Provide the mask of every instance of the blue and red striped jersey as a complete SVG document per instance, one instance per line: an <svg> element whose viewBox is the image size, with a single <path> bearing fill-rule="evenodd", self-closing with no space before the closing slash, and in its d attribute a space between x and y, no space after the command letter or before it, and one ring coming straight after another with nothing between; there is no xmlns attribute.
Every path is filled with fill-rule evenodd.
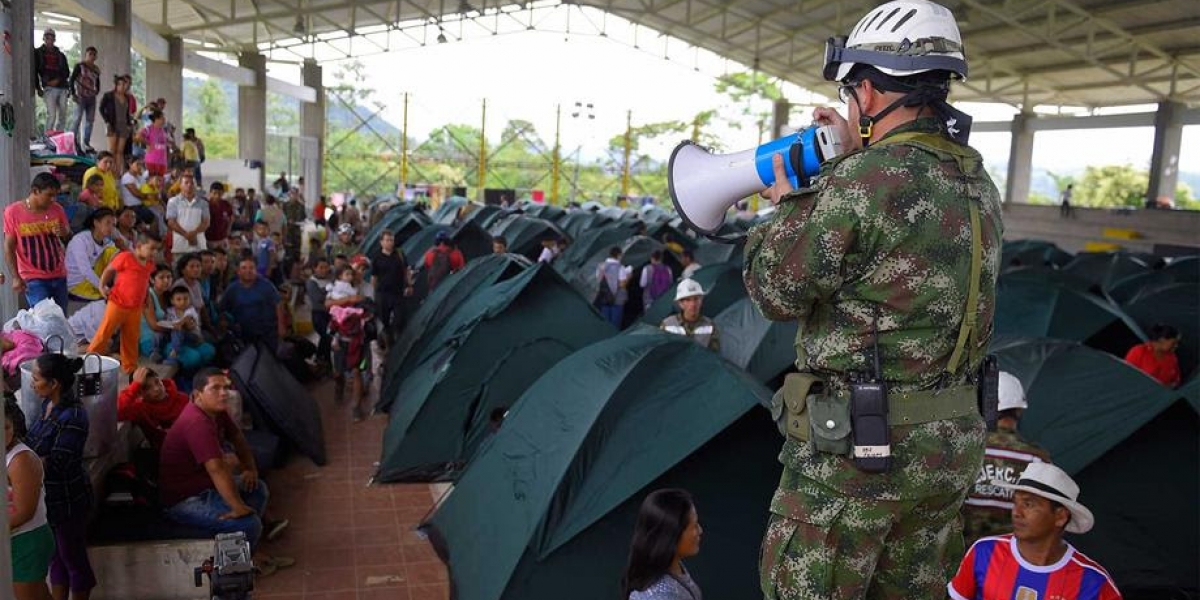
<svg viewBox="0 0 1200 600"><path fill-rule="evenodd" d="M1121 596L1108 573L1098 564L1069 545L1063 557L1054 565L1040 566L1029 564L1020 556L1014 537L1010 534L979 539L971 548L961 562L958 572L947 586L949 595L956 600L1119 600Z"/></svg>

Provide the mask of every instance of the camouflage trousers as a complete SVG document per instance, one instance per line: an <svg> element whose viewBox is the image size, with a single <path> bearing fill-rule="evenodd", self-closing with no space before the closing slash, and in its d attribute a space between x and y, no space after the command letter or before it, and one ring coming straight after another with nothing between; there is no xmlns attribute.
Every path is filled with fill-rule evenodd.
<svg viewBox="0 0 1200 600"><path fill-rule="evenodd" d="M777 490L761 552L760 577L765 600L899 600L940 599L946 597L946 583L956 570L964 550L959 509L968 489L964 488L921 499L892 501L848 496L801 475L790 480L788 489Z"/></svg>

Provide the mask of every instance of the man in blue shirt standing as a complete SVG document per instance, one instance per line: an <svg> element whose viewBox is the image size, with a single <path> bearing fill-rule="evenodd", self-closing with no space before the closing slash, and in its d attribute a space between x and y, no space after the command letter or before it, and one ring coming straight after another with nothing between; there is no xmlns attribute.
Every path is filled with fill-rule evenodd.
<svg viewBox="0 0 1200 600"><path fill-rule="evenodd" d="M288 332L286 313L279 294L274 285L258 275L254 256L245 256L239 261L236 281L232 283L219 300L218 306L236 336L248 346L261 341L273 352L277 350L278 340Z"/></svg>

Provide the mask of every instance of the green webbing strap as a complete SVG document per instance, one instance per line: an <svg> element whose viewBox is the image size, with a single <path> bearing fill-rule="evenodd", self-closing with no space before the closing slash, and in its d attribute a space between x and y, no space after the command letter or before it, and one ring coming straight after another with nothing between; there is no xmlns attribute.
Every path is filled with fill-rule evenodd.
<svg viewBox="0 0 1200 600"><path fill-rule="evenodd" d="M965 312L961 323L956 345L944 371L951 376L956 375L963 353L967 346L968 341L975 338L975 327L977 319L977 306L979 294L979 283L982 267L982 254L981 231L979 209L973 197L969 201L972 238L972 249L969 287Z"/></svg>

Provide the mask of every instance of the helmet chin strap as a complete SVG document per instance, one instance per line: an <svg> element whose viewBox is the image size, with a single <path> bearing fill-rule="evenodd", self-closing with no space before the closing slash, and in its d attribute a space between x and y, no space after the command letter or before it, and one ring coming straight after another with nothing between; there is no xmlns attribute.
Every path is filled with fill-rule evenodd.
<svg viewBox="0 0 1200 600"><path fill-rule="evenodd" d="M902 106L932 106L939 115L945 113L960 117L965 117L965 128L969 136L970 119L965 114L955 110L946 103L944 90L928 87L921 87L910 91L874 115L863 115L861 103L855 95L855 99L861 113L858 122L858 132L861 139L863 148L868 148L873 132L873 125L885 117L889 113ZM966 143L966 135L958 136L953 132L948 135L961 143Z"/></svg>

